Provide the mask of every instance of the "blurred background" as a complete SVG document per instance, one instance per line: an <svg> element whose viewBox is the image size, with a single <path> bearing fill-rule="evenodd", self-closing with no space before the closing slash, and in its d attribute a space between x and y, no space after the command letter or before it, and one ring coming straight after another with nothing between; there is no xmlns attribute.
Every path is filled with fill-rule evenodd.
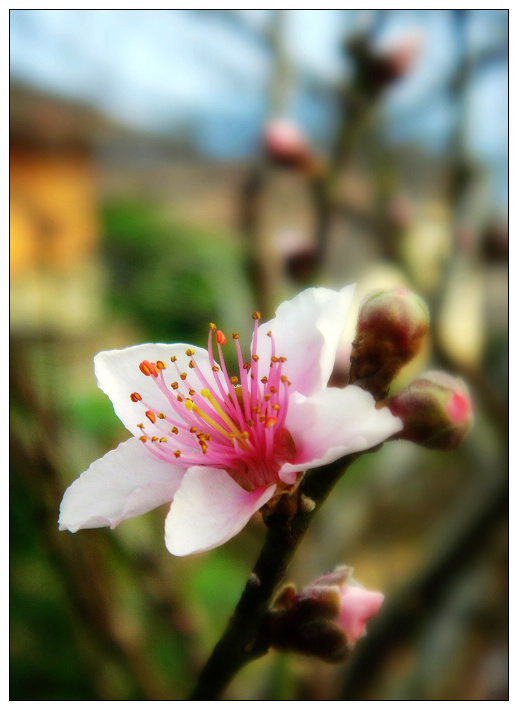
<svg viewBox="0 0 518 710"><path fill-rule="evenodd" d="M508 14L506 10L11 10L10 158L11 256L11 394L10 562L11 700L181 699L187 695L233 609L258 554L265 530L259 517L222 548L190 558L170 557L163 544L164 507L110 529L57 533L58 508L64 490L89 464L129 436L96 386L92 358L99 351L150 341L205 344L210 320L247 338L253 309L270 318L277 304L308 286L358 284L356 305L370 290L405 285L420 294L430 306L433 328L421 355L401 372L393 392L429 368L443 368L466 379L477 412L473 431L458 450L441 454L398 441L358 461L339 483L298 552L287 579L301 587L336 564L352 565L361 584L385 591L385 605L351 660L338 666L273 652L242 670L226 691L227 699L503 699L507 697L508 563L507 510L508 384L508 269L507 184ZM355 319L351 315L337 359L334 383L344 386Z"/></svg>

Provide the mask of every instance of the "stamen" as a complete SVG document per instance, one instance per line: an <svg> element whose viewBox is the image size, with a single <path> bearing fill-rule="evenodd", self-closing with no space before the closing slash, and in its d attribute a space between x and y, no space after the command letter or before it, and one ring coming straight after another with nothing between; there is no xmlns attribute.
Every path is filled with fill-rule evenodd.
<svg viewBox="0 0 518 710"><path fill-rule="evenodd" d="M145 414L148 419L154 424L156 422L156 418L155 414L151 411L146 411Z"/></svg>
<svg viewBox="0 0 518 710"><path fill-rule="evenodd" d="M140 394L136 392L135 392L130 395L131 402L137 402L142 400L142 398Z"/></svg>
<svg viewBox="0 0 518 710"><path fill-rule="evenodd" d="M145 360L140 363L139 368L142 373L147 376L151 376L158 377L158 371L155 365L146 360Z"/></svg>

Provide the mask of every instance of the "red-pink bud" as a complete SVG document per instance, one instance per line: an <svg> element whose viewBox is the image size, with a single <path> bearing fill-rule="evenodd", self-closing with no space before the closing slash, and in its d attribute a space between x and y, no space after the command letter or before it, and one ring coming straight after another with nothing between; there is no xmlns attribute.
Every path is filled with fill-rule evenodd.
<svg viewBox="0 0 518 710"><path fill-rule="evenodd" d="M391 399L389 406L392 413L402 419L404 428L399 436L428 448L446 450L456 448L470 429L473 421L472 405L467 388L462 380L442 372L431 371L413 382Z"/></svg>
<svg viewBox="0 0 518 710"><path fill-rule="evenodd" d="M365 589L352 580L352 570L348 568L340 568L322 577L298 594L292 585L288 585L280 594L270 614L271 645L278 650L295 652L318 657L328 662L339 662L348 657L358 641L365 634L365 625L379 610L385 597L379 592L374 592Z"/></svg>
<svg viewBox="0 0 518 710"><path fill-rule="evenodd" d="M427 306L420 297L404 288L371 293L361 305L358 317L356 335L351 355L350 383L355 383L371 393L378 400L385 398L390 384L401 368L416 355L429 328L429 315Z"/></svg>
<svg viewBox="0 0 518 710"><path fill-rule="evenodd" d="M307 137L297 124L286 119L279 119L270 120L265 127L263 135L263 142L266 154L274 163L288 167L299 168L304 169L310 167L314 158L313 150Z"/></svg>

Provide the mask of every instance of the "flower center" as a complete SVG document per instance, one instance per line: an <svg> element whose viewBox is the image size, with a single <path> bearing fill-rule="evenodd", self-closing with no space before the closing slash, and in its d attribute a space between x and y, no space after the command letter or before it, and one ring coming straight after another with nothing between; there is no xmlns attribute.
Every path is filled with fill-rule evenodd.
<svg viewBox="0 0 518 710"><path fill-rule="evenodd" d="M189 373L181 372L176 356L170 358L178 376L168 387L164 375L167 366L163 361L151 362L146 360L140 363L139 368L142 374L153 379L167 401L167 414L144 402L139 393L135 392L130 395L131 400L144 408L147 422L138 425L142 432L140 439L150 451L161 459L188 467L195 465L205 465L224 469L245 489L251 491L278 481L278 472L283 463L293 458L296 452L292 438L284 426L288 409L290 383L283 371L286 358L276 356L274 339L270 331L271 351L268 373L259 379L259 357L257 350L259 313L253 313L254 327L250 363L244 362L237 333L232 333L237 355L239 376L229 376L223 353L227 337L213 324L209 325L208 352L211 375L206 377L197 364L194 349L186 349ZM218 350L219 366L214 359L214 339Z"/></svg>

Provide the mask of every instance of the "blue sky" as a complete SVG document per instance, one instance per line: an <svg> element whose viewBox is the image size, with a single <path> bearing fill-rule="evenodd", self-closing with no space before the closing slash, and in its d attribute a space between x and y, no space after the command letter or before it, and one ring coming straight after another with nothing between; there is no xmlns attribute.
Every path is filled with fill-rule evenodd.
<svg viewBox="0 0 518 710"><path fill-rule="evenodd" d="M265 40L272 10L200 11L186 10L11 10L11 77L60 95L87 102L122 122L141 129L169 133L186 126L201 151L216 157L239 157L251 152L268 108L268 88L272 64ZM423 53L414 71L387 94L383 107L387 123L387 133L393 140L418 142L433 150L445 150L455 122L455 106L444 87L457 64L460 49L450 10L398 10L386 12L375 36L381 41L418 26L424 37ZM482 10L470 12L467 28L467 50L472 57L487 49L497 49L500 57L475 73L466 95L465 144L471 154L501 174L506 171L507 149L507 62L504 49L508 21L504 10ZM298 76L308 76L329 88L347 73L347 65L339 47L344 36L373 18L372 11L314 10L289 10L285 21L286 53ZM330 89L327 101L302 91L292 106L292 115L319 141L325 141L332 121Z"/></svg>

